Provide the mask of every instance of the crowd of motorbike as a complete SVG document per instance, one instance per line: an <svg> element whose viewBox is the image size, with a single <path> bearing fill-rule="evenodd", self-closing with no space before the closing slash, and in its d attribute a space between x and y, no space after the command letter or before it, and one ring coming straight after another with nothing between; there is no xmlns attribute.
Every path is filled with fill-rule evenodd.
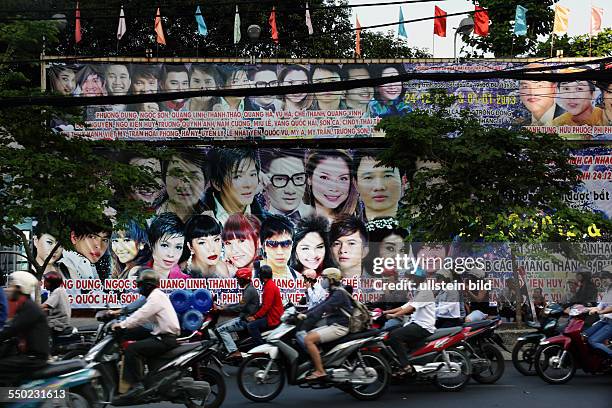
<svg viewBox="0 0 612 408"><path fill-rule="evenodd" d="M238 366L237 383L243 396L254 402L271 401L281 393L285 384L316 389L335 387L360 400L373 400L382 396L390 384L400 384L408 382L430 382L443 391L459 391L472 379L483 384L493 384L503 376L505 365L502 350L509 352L496 330L502 322L498 317L438 330L410 351L411 373L402 372L397 356L387 342L390 330L382 330L386 317L377 310L371 310L372 321L368 329L322 345L321 356L328 375L319 381L307 381L306 376L313 369L311 361L295 339L300 323L297 317L300 307L289 303L285 307L282 324L263 334L265 344L256 346L250 337L240 337L236 342L243 359L229 359L216 329L219 317L214 307L199 328L179 339L177 347L147 362L146 391L129 405L166 401L183 404L190 408L218 408L226 397L226 364ZM129 344L111 329L118 316L107 311L96 313L97 325L80 327L56 339L53 350L56 360L43 369L33 373L20 388L25 390L49 387L68 390L70 406L87 408L104 407L125 389L122 374L122 351ZM579 368L593 374L611 372L610 360L590 347L581 332L594 322L583 305L575 305L568 309L551 303L545 308L541 322L529 324L535 331L518 338L511 353L514 367L523 375L537 375L550 384L568 383ZM14 406L42 406L41 401Z"/></svg>

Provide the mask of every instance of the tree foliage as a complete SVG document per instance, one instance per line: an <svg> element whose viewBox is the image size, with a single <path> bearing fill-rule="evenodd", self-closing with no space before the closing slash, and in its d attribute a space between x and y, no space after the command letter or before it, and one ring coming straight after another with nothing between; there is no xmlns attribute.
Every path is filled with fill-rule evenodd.
<svg viewBox="0 0 612 408"><path fill-rule="evenodd" d="M384 118L379 125L390 144L381 157L383 162L406 172L411 180L411 188L404 198L407 206L399 215L404 224L411 228L412 239L435 242L448 241L460 234L466 241L527 242L581 241L593 223L603 232L601 239L612 231L612 222L597 214L571 208L564 198L577 187L579 171L569 160L571 146L556 135L533 134L525 130L519 131L483 126L473 117L465 113L458 117L450 115L447 110L450 97L437 93L440 104L435 112L416 111L402 117Z"/></svg>
<svg viewBox="0 0 612 408"><path fill-rule="evenodd" d="M489 35L484 37L472 35L463 35L462 38L466 45L475 49L471 57L483 56L487 53L493 53L495 57L510 57L522 55L527 56L533 55L536 51L538 46L538 37L551 34L554 17L554 11L551 7L559 0L472 0L473 3L477 3L488 11L490 22ZM529 9L526 16L528 29L527 36L514 36L514 23L517 4Z"/></svg>
<svg viewBox="0 0 612 408"><path fill-rule="evenodd" d="M554 46L553 55L557 56L557 50L563 50L563 57L604 57L612 55L612 29L608 28L591 38L588 34L570 37L566 35L559 37L555 37L553 45ZM547 40L538 45L537 56L546 57L550 56L551 46L551 39L549 35Z"/></svg>

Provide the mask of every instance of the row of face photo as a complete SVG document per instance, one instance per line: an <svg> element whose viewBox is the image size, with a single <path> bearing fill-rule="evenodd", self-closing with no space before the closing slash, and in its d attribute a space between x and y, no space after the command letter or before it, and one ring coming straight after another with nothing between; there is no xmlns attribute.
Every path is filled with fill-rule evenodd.
<svg viewBox="0 0 612 408"><path fill-rule="evenodd" d="M217 89L260 88L300 85L394 76L405 73L401 64L367 66L361 64L329 65L275 65L243 66L214 64L148 65L131 65L109 64L75 66L57 65L50 68L52 90L63 95L84 96L114 96L164 92L175 92ZM375 87L365 87L342 91L334 91L311 94L303 93L278 96L234 97L201 97L160 102L149 102L132 105L113 105L109 110L126 111L256 111L359 110L367 117L379 117L402 114L411 110L404 100L404 89L400 81Z"/></svg>

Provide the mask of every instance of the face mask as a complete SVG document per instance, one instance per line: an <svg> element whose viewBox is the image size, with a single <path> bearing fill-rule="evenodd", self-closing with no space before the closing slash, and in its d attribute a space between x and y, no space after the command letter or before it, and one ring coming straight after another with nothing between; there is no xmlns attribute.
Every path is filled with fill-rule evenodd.
<svg viewBox="0 0 612 408"><path fill-rule="evenodd" d="M321 284L322 288L326 290L328 290L330 286L330 283L328 279L322 279Z"/></svg>

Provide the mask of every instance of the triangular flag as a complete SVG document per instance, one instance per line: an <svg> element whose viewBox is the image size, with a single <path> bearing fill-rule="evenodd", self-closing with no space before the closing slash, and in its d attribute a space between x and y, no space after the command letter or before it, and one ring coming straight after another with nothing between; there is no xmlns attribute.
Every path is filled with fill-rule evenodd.
<svg viewBox="0 0 612 408"><path fill-rule="evenodd" d="M121 6L119 21L117 32L117 40L121 40L126 31L126 25L124 11L123 6Z"/></svg>
<svg viewBox="0 0 612 408"><path fill-rule="evenodd" d="M514 34L518 36L527 36L527 27L526 14L528 9L520 5L517 5L516 10L514 30Z"/></svg>
<svg viewBox="0 0 612 408"><path fill-rule="evenodd" d="M236 4L235 20L234 23L234 44L238 44L240 42L241 38L241 32L240 28L241 22L238 7Z"/></svg>
<svg viewBox="0 0 612 408"><path fill-rule="evenodd" d="M403 22L404 20L403 11L401 5L399 8L399 22L398 33L398 37L402 37L407 38L407 35L405 27Z"/></svg>
<svg viewBox="0 0 612 408"><path fill-rule="evenodd" d="M198 26L198 33L203 36L207 36L208 32L207 26L206 25L202 14L200 8L199 4L196 10L195 18Z"/></svg>
<svg viewBox="0 0 612 408"><path fill-rule="evenodd" d="M559 5L555 5L554 25L553 30L553 34L558 35L563 35L567 33L569 16L570 9Z"/></svg>
<svg viewBox="0 0 612 408"><path fill-rule="evenodd" d="M75 16L75 43L78 43L77 44L81 41L82 37L81 32L80 11L79 7L79 3L77 1Z"/></svg>
<svg viewBox="0 0 612 408"><path fill-rule="evenodd" d="M443 10L437 6L435 6L435 10L434 29L434 34L442 37L446 37L446 17L447 13Z"/></svg>
<svg viewBox="0 0 612 408"><path fill-rule="evenodd" d="M488 12L483 8L479 6L475 6L474 21L474 34L481 36L487 36L489 32L489 19Z"/></svg>
<svg viewBox="0 0 612 408"><path fill-rule="evenodd" d="M305 19L306 25L308 29L308 34L311 35L312 35L314 31L313 28L310 14L309 9L309 5L307 1L306 6Z"/></svg>
<svg viewBox="0 0 612 408"><path fill-rule="evenodd" d="M155 28L156 36L156 40L158 44L166 45L166 42L165 37L163 31L162 22L159 8L157 8L157 9L154 28Z"/></svg>
<svg viewBox="0 0 612 408"><path fill-rule="evenodd" d="M356 16L356 39L355 50L355 54L357 57L361 57L361 45L360 41L361 27L357 14Z"/></svg>
<svg viewBox="0 0 612 408"><path fill-rule="evenodd" d="M274 5L271 14L269 18L269 22L271 29L271 37L273 41L277 44L279 43L279 36L276 23L276 17L275 8Z"/></svg>
<svg viewBox="0 0 612 408"><path fill-rule="evenodd" d="M591 11L590 36L594 36L598 34L602 31L602 24L604 9L599 7L591 6Z"/></svg>

